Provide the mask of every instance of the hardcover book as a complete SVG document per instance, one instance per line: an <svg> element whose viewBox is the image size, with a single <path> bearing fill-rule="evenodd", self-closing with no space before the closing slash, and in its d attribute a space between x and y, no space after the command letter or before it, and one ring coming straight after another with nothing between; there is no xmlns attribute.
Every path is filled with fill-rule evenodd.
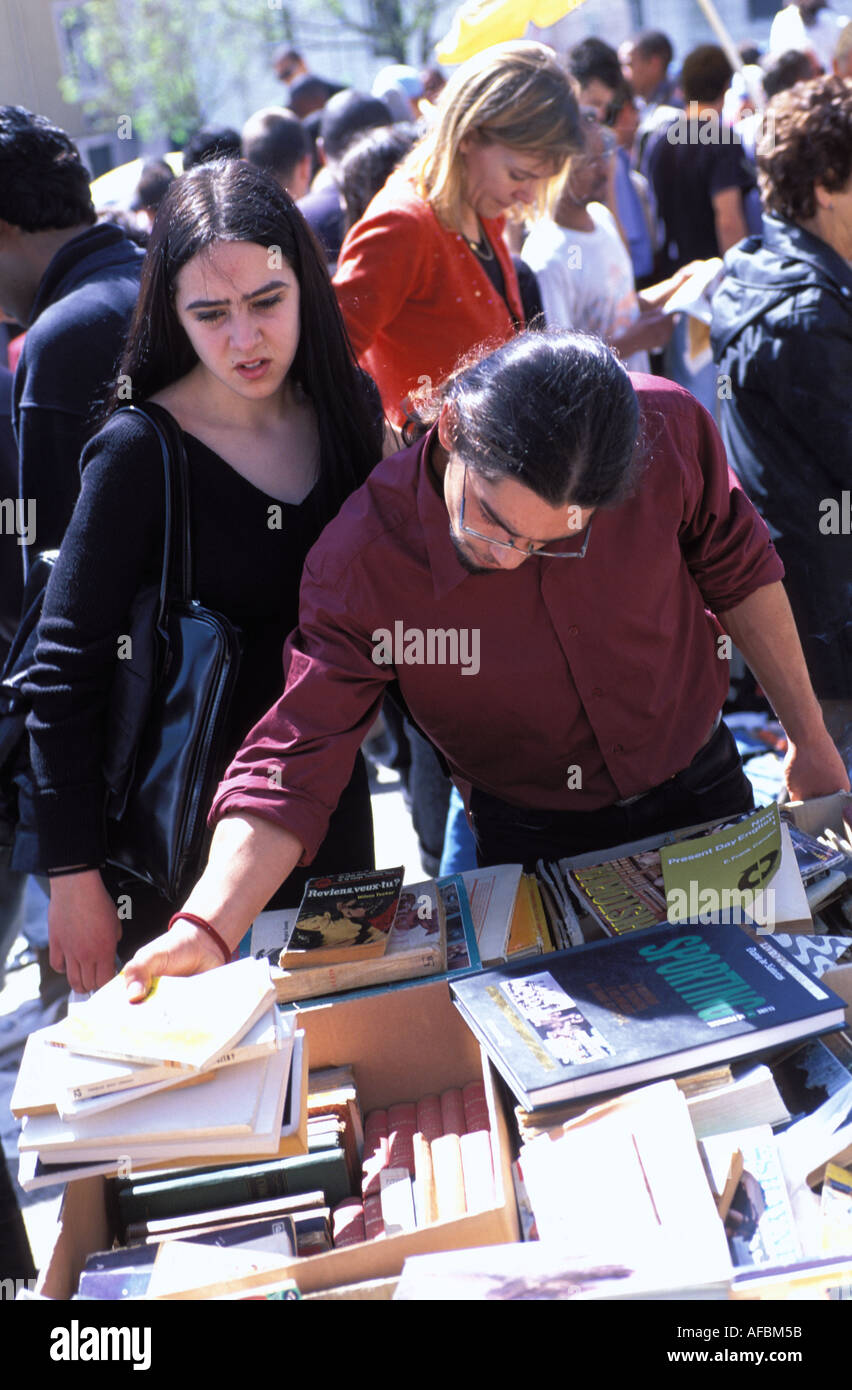
<svg viewBox="0 0 852 1390"><path fill-rule="evenodd" d="M558 1101L605 1093L649 1080L752 1055L778 1045L840 1027L844 1019L843 1001L796 966L785 952L765 939L756 941L740 926L665 925L552 954L536 965L511 965L449 981L453 1000L526 1110Z"/></svg>
<svg viewBox="0 0 852 1390"><path fill-rule="evenodd" d="M328 1205L333 1205L349 1195L349 1177L343 1150L337 1148L297 1158L286 1158L234 1167L160 1178L118 1180L117 1209L121 1224L159 1219L167 1216L200 1213L217 1208L321 1190Z"/></svg>
<svg viewBox="0 0 852 1390"><path fill-rule="evenodd" d="M403 867L393 869L357 872L313 878L308 881L290 939L279 960L280 967L287 970L373 958L384 955L399 902L404 873Z"/></svg>

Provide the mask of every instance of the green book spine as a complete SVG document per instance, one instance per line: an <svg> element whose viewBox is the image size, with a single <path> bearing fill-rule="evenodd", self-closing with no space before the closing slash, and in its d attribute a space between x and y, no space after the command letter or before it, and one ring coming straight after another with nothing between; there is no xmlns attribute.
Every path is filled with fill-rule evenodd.
<svg viewBox="0 0 852 1390"><path fill-rule="evenodd" d="M117 1198L119 1225L125 1231L130 1223L191 1214L278 1197L322 1190L329 1208L351 1194L344 1153L339 1148L297 1158L281 1159L234 1168L202 1171L169 1178L135 1182L131 1179L118 1189Z"/></svg>

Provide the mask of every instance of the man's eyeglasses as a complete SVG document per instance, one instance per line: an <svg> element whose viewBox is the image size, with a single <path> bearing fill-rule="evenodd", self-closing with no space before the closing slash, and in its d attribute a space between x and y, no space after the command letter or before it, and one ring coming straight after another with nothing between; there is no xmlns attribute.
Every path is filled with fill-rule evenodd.
<svg viewBox="0 0 852 1390"><path fill-rule="evenodd" d="M539 556L545 558L584 558L587 551L591 530L592 518L585 525L582 546L577 549L575 537L568 537L548 543L543 547L536 547L533 542L519 543L513 539L501 540L477 530L465 523L466 487L467 463L463 467L463 477L462 492L459 516L459 529L464 533L492 545L518 552L527 556Z"/></svg>

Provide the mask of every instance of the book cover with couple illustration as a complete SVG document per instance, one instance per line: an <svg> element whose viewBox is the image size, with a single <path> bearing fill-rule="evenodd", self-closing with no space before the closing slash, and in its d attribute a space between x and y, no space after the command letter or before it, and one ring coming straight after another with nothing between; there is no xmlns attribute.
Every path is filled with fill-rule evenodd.
<svg viewBox="0 0 852 1390"><path fill-rule="evenodd" d="M281 967L288 970L305 966L381 956L385 951L390 931L397 913L404 874L403 867L319 877L308 881L292 933L280 961Z"/></svg>

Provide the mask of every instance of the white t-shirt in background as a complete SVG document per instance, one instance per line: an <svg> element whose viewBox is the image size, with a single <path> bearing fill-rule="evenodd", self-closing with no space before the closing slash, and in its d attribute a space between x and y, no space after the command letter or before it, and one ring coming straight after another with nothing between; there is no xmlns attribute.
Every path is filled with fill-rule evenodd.
<svg viewBox="0 0 852 1390"><path fill-rule="evenodd" d="M522 258L537 275L547 326L556 329L575 329L592 333L608 341L630 326L641 314L630 257L611 212L601 203L589 203L587 210L595 224L595 230L586 232L561 227L548 217L534 225L523 246ZM647 351L638 351L624 361L629 370L647 372L650 365Z"/></svg>
<svg viewBox="0 0 852 1390"><path fill-rule="evenodd" d="M769 53L774 57L790 50L807 51L812 49L825 71L830 74L833 70L833 57L841 31L849 21L848 17L830 9L818 10L813 26L806 26L797 4L790 4L777 13L772 23L769 41Z"/></svg>

